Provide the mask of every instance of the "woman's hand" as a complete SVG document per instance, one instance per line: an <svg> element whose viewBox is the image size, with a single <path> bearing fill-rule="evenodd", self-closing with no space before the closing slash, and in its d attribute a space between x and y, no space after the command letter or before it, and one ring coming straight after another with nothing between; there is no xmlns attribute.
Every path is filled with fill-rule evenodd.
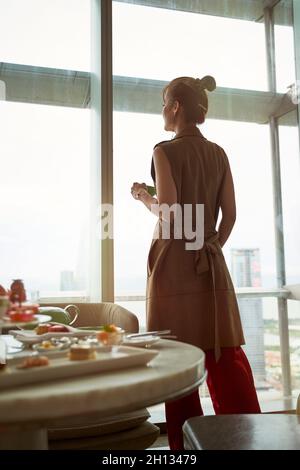
<svg viewBox="0 0 300 470"><path fill-rule="evenodd" d="M132 187L131 188L131 193L134 199L139 200L141 194L145 194L145 191L148 195L147 186L145 183L139 184L141 183L134 182Z"/></svg>
<svg viewBox="0 0 300 470"><path fill-rule="evenodd" d="M145 183L140 184L136 182L135 182L131 188L131 193L134 199L139 200L147 207L147 209L156 215L157 210L156 212L157 203L158 203L157 199L151 196L148 191L147 186Z"/></svg>

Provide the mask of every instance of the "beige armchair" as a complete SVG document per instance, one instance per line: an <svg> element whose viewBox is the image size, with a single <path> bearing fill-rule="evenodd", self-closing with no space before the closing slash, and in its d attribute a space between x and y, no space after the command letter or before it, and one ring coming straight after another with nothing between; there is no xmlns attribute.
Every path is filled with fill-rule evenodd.
<svg viewBox="0 0 300 470"><path fill-rule="evenodd" d="M134 333L139 331L139 324L136 315L117 304L107 302L102 303L76 303L75 305L79 308L80 312L73 325L74 327L93 326L108 324L115 324L125 330L125 331ZM55 307L65 308L68 304L56 303L50 306Z"/></svg>
<svg viewBox="0 0 300 470"><path fill-rule="evenodd" d="M104 418L99 414L83 416L74 418L72 417L54 421L48 429L49 449L77 449L112 450L133 450L146 449L155 441L159 434L159 428L151 423L147 421L150 416L146 408L137 411L120 415L116 417ZM73 326L99 326L105 324L114 324L124 329L125 331L134 333L139 331L139 325L137 317L131 312L124 308L116 304L110 303L75 303L80 312ZM52 306L64 308L67 304L52 304Z"/></svg>

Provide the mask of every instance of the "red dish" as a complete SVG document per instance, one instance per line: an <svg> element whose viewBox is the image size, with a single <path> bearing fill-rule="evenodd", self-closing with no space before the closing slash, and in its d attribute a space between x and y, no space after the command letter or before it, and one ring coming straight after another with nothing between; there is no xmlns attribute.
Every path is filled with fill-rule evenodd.
<svg viewBox="0 0 300 470"><path fill-rule="evenodd" d="M34 320L34 316L38 313L38 305L32 304L24 304L21 306L14 306L9 309L8 314L9 317L12 322L29 322Z"/></svg>
<svg viewBox="0 0 300 470"><path fill-rule="evenodd" d="M9 312L9 317L12 322L29 322L33 320L34 320L34 313L23 312L15 311L11 311L13 312Z"/></svg>

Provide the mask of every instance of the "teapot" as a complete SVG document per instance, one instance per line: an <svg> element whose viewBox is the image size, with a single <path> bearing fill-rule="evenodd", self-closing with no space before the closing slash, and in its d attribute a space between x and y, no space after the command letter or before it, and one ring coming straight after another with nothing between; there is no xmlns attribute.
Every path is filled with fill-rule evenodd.
<svg viewBox="0 0 300 470"><path fill-rule="evenodd" d="M39 307L39 314L49 315L54 322L61 323L67 325L73 325L77 318L80 312L79 308L75 305L71 304L63 308L58 307L54 306L47 306Z"/></svg>

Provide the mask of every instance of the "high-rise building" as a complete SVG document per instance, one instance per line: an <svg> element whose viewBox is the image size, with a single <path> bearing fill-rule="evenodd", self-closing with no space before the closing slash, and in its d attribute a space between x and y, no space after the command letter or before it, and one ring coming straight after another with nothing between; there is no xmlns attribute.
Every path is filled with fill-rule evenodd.
<svg viewBox="0 0 300 470"><path fill-rule="evenodd" d="M257 387L265 385L266 377L266 372L264 348L264 332L262 299L249 297L247 298L242 298L238 300L239 308L245 336L246 345L243 347L251 365ZM259 253L259 249L231 249L231 272L233 281L236 287L261 287L261 275Z"/></svg>

